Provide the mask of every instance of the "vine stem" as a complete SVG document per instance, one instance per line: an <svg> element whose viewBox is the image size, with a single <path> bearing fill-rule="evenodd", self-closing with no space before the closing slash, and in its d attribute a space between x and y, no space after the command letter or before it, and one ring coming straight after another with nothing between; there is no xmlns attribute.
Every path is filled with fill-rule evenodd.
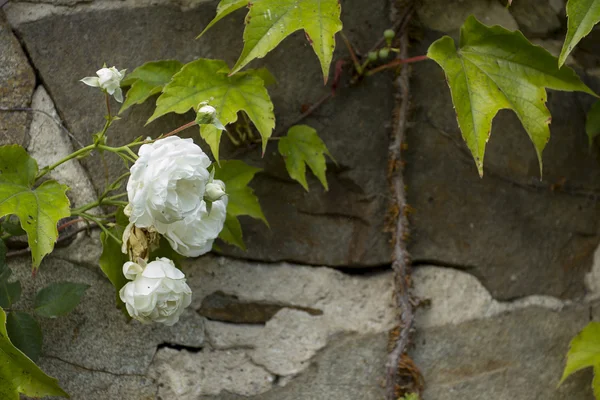
<svg viewBox="0 0 600 400"><path fill-rule="evenodd" d="M392 61L388 63L372 69L368 71L365 75L369 76L384 70L396 67L405 64L414 63L430 59L425 55L420 55L422 56L417 56L409 58L403 58Z"/></svg>
<svg viewBox="0 0 600 400"><path fill-rule="evenodd" d="M57 239L56 244L58 244L68 240L83 231L90 229L98 228L98 225L94 224L90 224L79 228L62 236ZM28 246L27 248L16 250L14 250L7 252L6 257L9 258L28 254L32 251Z"/></svg>
<svg viewBox="0 0 600 400"><path fill-rule="evenodd" d="M197 125L196 121L192 121L188 123L175 129L172 131L158 138L165 138L173 135L179 132L194 126Z"/></svg>
<svg viewBox="0 0 600 400"><path fill-rule="evenodd" d="M414 310L410 291L411 287L411 275L410 258L405 243L409 230L407 217L405 211L409 208L406 199L405 186L402 168L403 163L402 154L402 144L405 138L409 108L410 94L410 68L407 64L402 70L395 81L400 97L396 123L389 147L388 181L390 185L392 201L391 208L397 217L393 231L393 240L392 267L394 274L395 302L398 309L398 335L394 339L393 346L388 356L386 364L386 385L385 390L386 400L397 400L400 394L399 375L400 365L406 356L407 348L410 342L414 324ZM412 13L412 8L404 15L401 31L399 61L405 60L408 50L408 36L406 29ZM412 376L420 376L420 372L416 370ZM422 382L412 382L417 386Z"/></svg>

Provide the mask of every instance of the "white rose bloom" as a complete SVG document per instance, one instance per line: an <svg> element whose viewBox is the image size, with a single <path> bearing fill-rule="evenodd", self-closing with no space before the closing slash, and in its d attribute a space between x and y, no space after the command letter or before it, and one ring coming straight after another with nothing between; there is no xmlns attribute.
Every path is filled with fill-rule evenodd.
<svg viewBox="0 0 600 400"><path fill-rule="evenodd" d="M132 262L124 263L123 272L126 278L131 280L120 290L119 295L131 317L144 323L157 322L170 326L174 325L179 319L185 308L189 306L191 302L192 293L190 288L186 283L185 275L175 267L173 261L167 258L158 258L144 266L143 260L140 264Z"/></svg>
<svg viewBox="0 0 600 400"><path fill-rule="evenodd" d="M176 136L171 136L152 143L142 145L139 151L139 158L130 169L131 175L127 185L128 199L131 206L129 220L139 227L148 228L158 223L167 224L183 220L197 212L202 205L206 186L210 178L210 174L207 169L211 165L210 158L190 139L182 139Z"/></svg>
<svg viewBox="0 0 600 400"><path fill-rule="evenodd" d="M209 213L206 203L203 201L203 207L199 208L196 213L187 217L183 220L171 224L165 225L159 223L156 227L158 231L166 237L174 251L186 257L196 257L209 252L212 248L213 243L223 228L226 216L226 211L228 200L227 196L222 196L220 200L212 202Z"/></svg>
<svg viewBox="0 0 600 400"><path fill-rule="evenodd" d="M114 67L108 68L104 67L96 72L99 77L87 77L80 80L88 86L98 87L105 91L110 95L114 95L115 99L119 102L123 103L123 98L122 91L120 86L121 82L125 75L126 69L119 71Z"/></svg>

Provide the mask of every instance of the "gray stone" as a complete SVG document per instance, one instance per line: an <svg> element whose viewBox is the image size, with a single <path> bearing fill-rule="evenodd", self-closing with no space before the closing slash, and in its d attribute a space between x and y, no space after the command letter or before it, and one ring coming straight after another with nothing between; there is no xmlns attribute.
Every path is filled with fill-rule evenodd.
<svg viewBox="0 0 600 400"><path fill-rule="evenodd" d="M517 23L506 7L502 6L498 0L463 0L453 1L451 7L446 0L423 0L416 3L416 11L420 22L429 29L435 30L456 35L463 24L469 15L474 15L478 20L487 25L493 25L497 24L511 30L519 29Z"/></svg>
<svg viewBox="0 0 600 400"><path fill-rule="evenodd" d="M7 23L3 12L0 9L0 66L0 121L0 145L11 144L19 144L27 147L27 128L29 117L27 112L20 111L10 112L4 109L21 108L28 107L30 103L32 94L35 87L35 75L17 39L13 34L10 27Z"/></svg>
<svg viewBox="0 0 600 400"><path fill-rule="evenodd" d="M316 128L338 162L328 166L329 192L325 192L311 175L309 194L289 178L275 144L270 144L262 160L257 147L243 156L246 161L265 169L252 184L258 195L271 228L247 218L241 219L249 251L245 252L226 246L221 247L226 254L258 260L276 261L281 260L319 265L368 266L386 264L390 259L388 237L383 228L387 204L385 171L387 156L388 129L393 107L393 89L388 75L379 75L352 88L346 86L346 74L335 97L304 122ZM54 15L28 22L22 16L35 11L36 6L22 4L13 14L15 25L69 129L84 143L90 143L90 134L101 128L104 114L102 93L77 82L80 78L91 75L105 62L130 70L150 60L176 58L184 62L200 57L224 58L231 65L240 52L242 43L243 11L219 23L200 40L193 39L214 15L214 3L183 12L176 6L160 6L97 10L78 5L66 15ZM278 86L270 88L275 105L278 129L282 129L300 115L303 106L315 102L331 89L323 88L318 63L303 34L299 31L264 59L252 64L267 66L277 78ZM359 49L366 49L389 23L386 2L361 1L344 7L342 19L347 26L361 26L360 30L350 30L346 33ZM110 144L123 144L138 136L156 136L192 120L190 115L164 117L144 127L153 106L149 103L127 112L108 134ZM97 189L101 189L104 179L99 156L83 161ZM109 166L110 176L115 177L124 169L121 160L113 160ZM69 63L57 68L56 54L69 54ZM222 158L229 158L235 149L223 144ZM198 140L198 132L192 128L184 134ZM343 56L345 49L340 45L333 60ZM170 29L150 29L167 25ZM93 36L88 26L94 26Z"/></svg>
<svg viewBox="0 0 600 400"><path fill-rule="evenodd" d="M564 298L584 296L583 277L591 266L593 253L599 242L598 232L600 216L600 165L594 154L589 152L584 128L585 111L593 100L590 96L560 92L550 92L548 105L552 113L551 139L544 152L544 174L541 182L535 151L519 121L511 111L501 111L495 119L491 137L486 150L484 177L480 180L473 160L461 137L443 72L434 62L421 64L413 70L412 96L415 107L413 128L408 132L405 175L408 188L408 202L416 211L410 215L411 235L409 251L415 262L463 268L478 277L494 298L501 300L536 294L549 295ZM440 35L431 34L414 53L422 54L429 42ZM598 81L589 81L593 89Z"/></svg>
<svg viewBox="0 0 600 400"><path fill-rule="evenodd" d="M564 365L565 356L571 339L586 325L589 319L589 307L570 307L560 312L534 307L489 319L473 321L461 324L419 330L415 341L414 360L423 373L426 383L423 399L438 400L453 398L465 400L489 399L502 400L532 400L536 399L557 400L570 399L593 400L590 371L576 373L557 389Z"/></svg>
<svg viewBox="0 0 600 400"><path fill-rule="evenodd" d="M561 24L556 11L550 1L538 0L523 0L513 2L510 11L516 20L523 33L529 37L545 37L561 28Z"/></svg>
<svg viewBox="0 0 600 400"><path fill-rule="evenodd" d="M57 124L58 117L52 101L43 86L39 86L33 96L31 108L45 113L34 113L29 132L30 142L27 149L30 155L35 158L40 169L56 162L72 153L74 149L68 134ZM52 178L69 187L68 195L73 208L96 200L96 195L93 187L86 173L77 160L73 160L59 166L47 175Z"/></svg>
<svg viewBox="0 0 600 400"><path fill-rule="evenodd" d="M224 392L217 396L202 396L198 400L311 400L381 400L384 395L382 384L384 377L384 367L387 350L387 334L371 334L369 335L338 335L330 340L330 344L315 357L313 362L305 372L291 381L281 380L282 384L263 394L249 397ZM172 400L168 396L160 400Z"/></svg>

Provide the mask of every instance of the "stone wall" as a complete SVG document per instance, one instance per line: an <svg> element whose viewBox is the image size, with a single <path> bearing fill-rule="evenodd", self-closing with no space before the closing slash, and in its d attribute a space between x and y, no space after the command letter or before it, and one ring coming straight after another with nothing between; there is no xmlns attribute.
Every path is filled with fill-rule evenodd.
<svg viewBox="0 0 600 400"><path fill-rule="evenodd" d="M248 252L221 245L221 253L187 261L184 268L196 297L180 323L172 328L127 323L113 305L114 290L96 266L100 250L97 235L84 236L46 258L36 279L30 279L28 258L11 258L11 267L25 284L24 300L49 281L74 280L92 285L81 305L66 318L42 321L45 338L41 367L58 378L74 399L351 400L381 399L388 331L394 324L389 237L383 230L389 197L386 180L387 148L395 100L391 74L383 73L351 86L346 76L333 98L303 122L316 128L338 162L327 167L328 193L311 177L309 193L289 178L273 144L262 159L256 151L241 155L246 162L265 169L252 183L271 226L242 219ZM442 70L431 61L413 66L411 127L408 133L405 175L411 208L409 248L415 267L415 293L432 304L419 311L413 356L426 378L425 399L592 399L589 374L580 373L556 389L570 338L596 314L600 288L599 216L600 168L596 154L588 150L584 128L586 111L594 100L588 95L550 92L548 104L553 116L552 138L544 154L544 177L540 180L535 152L515 115L502 111L495 120L487 155L484 179L480 179L460 135ZM34 108L37 112L0 112L0 143L22 143L43 166L82 144L102 125L102 97L77 81L106 63L131 70L149 60L172 58L185 62L200 57L222 58L231 63L240 52L243 13L228 17L198 41L193 39L213 17L216 1L123 0L52 0L37 2L11 0L0 13L0 108ZM417 7L411 54L424 54L429 44L444 33L456 37L464 18L473 13L483 22L522 30L530 39L554 52L559 51L566 23L563 0L517 0L509 10L496 0L460 0L449 6L446 0L422 0ZM270 92L274 101L278 128L286 126L330 89L321 86L320 68L303 35L298 32L254 66L267 66L279 82ZM367 50L391 23L388 1L342 1L344 32L358 49ZM139 136L158 136L190 120L190 116L169 116L143 126L153 108L148 104L128 110L109 135L110 144L119 145ZM98 156L57 169L55 176L73 187L70 197L75 205L87 202L104 183L103 169ZM598 92L598 32L593 32L567 62ZM118 161L108 164L111 176L119 176L124 166ZM340 42L334 59L348 55ZM237 150L226 146L222 159ZM185 133L199 142L197 130Z"/></svg>

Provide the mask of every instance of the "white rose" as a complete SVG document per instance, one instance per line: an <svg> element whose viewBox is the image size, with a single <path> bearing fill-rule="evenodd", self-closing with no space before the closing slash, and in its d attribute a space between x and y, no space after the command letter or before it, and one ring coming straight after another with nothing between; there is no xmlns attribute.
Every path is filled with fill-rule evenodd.
<svg viewBox="0 0 600 400"><path fill-rule="evenodd" d="M221 130L225 130L225 128L218 118L216 109L212 106L208 105L207 101L199 103L197 114L195 120L198 125L212 125Z"/></svg>
<svg viewBox="0 0 600 400"><path fill-rule="evenodd" d="M80 80L88 86L98 87L105 91L110 95L114 95L115 99L119 102L123 102L123 98L122 91L120 86L121 82L125 75L126 69L119 71L114 67L108 68L104 67L96 72L99 77L87 77Z"/></svg>
<svg viewBox="0 0 600 400"><path fill-rule="evenodd" d="M202 206L206 185L210 179L210 175L207 169L211 163L207 155L190 139L182 139L176 136L171 136L140 147L138 159L131 168L131 175L127 185L128 199L131 206L129 219L139 227L147 228L154 225L158 222L167 224L182 220L197 212L198 208Z"/></svg>
<svg viewBox="0 0 600 400"><path fill-rule="evenodd" d="M156 227L158 231L166 237L174 251L186 257L197 257L210 251L215 240L223 228L226 216L226 211L228 200L227 196L222 196L219 200L212 202L209 212L205 201L201 208L194 214L181 221L166 225L158 223Z"/></svg>
<svg viewBox="0 0 600 400"><path fill-rule="evenodd" d="M192 293L190 288L186 283L185 275L175 267L174 262L167 258L158 258L146 265L128 262L123 265L123 272L126 278L131 280L120 290L119 295L131 317L144 323L159 322L171 327L176 323L186 307L190 306Z"/></svg>

